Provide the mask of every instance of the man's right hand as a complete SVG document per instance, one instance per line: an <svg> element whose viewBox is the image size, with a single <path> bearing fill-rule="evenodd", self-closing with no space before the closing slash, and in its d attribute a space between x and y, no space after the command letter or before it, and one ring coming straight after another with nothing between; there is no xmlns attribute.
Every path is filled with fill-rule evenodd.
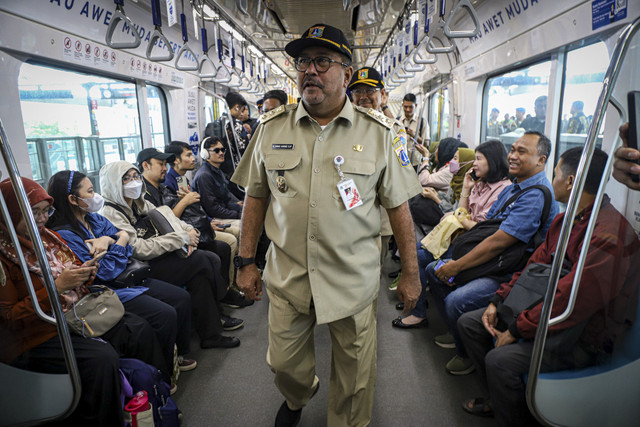
<svg viewBox="0 0 640 427"><path fill-rule="evenodd" d="M495 338L496 334L494 329L497 324L497 307L491 302L484 313L482 317L482 321L485 328Z"/></svg>
<svg viewBox="0 0 640 427"><path fill-rule="evenodd" d="M236 280L236 282L241 291L245 294L245 298L252 300L261 300L262 292L262 279L256 265L254 264L250 264L238 270Z"/></svg>

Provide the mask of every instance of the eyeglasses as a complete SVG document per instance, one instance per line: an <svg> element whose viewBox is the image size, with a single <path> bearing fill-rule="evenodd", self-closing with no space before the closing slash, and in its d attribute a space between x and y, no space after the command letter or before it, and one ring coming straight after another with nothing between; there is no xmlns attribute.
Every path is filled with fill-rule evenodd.
<svg viewBox="0 0 640 427"><path fill-rule="evenodd" d="M305 72L313 61L316 71L322 73L327 71L331 67L332 63L336 63L348 68L349 64L334 60L328 57L321 56L313 58L303 57L299 57L294 60L294 64L297 71L301 72Z"/></svg>
<svg viewBox="0 0 640 427"><path fill-rule="evenodd" d="M222 147L218 147L220 148L210 149L207 150L207 151L216 153L217 154L226 152L226 148Z"/></svg>
<svg viewBox="0 0 640 427"><path fill-rule="evenodd" d="M136 175L132 176L124 176L122 179L122 183L126 184L133 181L141 181L141 179L142 179L140 175Z"/></svg>
<svg viewBox="0 0 640 427"><path fill-rule="evenodd" d="M376 88L371 87L367 88L361 89L363 88L352 89L351 92L354 95L360 96L365 94L369 96L370 96L374 94L378 91L380 91L380 88Z"/></svg>
<svg viewBox="0 0 640 427"><path fill-rule="evenodd" d="M55 207L51 206L45 209L32 209L32 211L34 218L43 217L43 216L50 217L55 211Z"/></svg>

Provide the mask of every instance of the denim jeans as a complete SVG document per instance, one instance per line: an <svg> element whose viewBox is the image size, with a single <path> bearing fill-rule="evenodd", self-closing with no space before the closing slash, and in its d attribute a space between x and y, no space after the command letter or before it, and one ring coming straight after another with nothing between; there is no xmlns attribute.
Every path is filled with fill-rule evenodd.
<svg viewBox="0 0 640 427"><path fill-rule="evenodd" d="M414 309L411 314L420 318L426 318L427 314L428 302L426 294L426 290L428 283L426 270L429 264L434 261L433 255L427 250L422 247L419 241L417 245L418 265L419 269L420 280L422 288L419 299ZM443 255L444 259L451 257L450 250L451 252L451 247Z"/></svg>
<svg viewBox="0 0 640 427"><path fill-rule="evenodd" d="M464 313L488 306L490 299L499 288L500 282L497 280L485 277L473 280L462 286L456 288L442 282L435 274L434 269L436 262L432 262L426 269L428 279L436 307L441 316L444 320L450 333L454 336L458 355L462 357L467 357L466 351L462 342L456 326L458 318Z"/></svg>

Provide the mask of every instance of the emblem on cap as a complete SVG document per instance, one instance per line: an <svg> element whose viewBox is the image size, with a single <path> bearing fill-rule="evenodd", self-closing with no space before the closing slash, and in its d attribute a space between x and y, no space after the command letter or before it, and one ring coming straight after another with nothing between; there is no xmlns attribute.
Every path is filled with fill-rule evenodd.
<svg viewBox="0 0 640 427"><path fill-rule="evenodd" d="M325 28L324 26L316 26L318 27L313 27L309 29L309 33L308 37L313 38L317 38L322 37L323 32Z"/></svg>
<svg viewBox="0 0 640 427"><path fill-rule="evenodd" d="M367 69L363 69L358 72L358 80L363 80L368 78L368 71Z"/></svg>

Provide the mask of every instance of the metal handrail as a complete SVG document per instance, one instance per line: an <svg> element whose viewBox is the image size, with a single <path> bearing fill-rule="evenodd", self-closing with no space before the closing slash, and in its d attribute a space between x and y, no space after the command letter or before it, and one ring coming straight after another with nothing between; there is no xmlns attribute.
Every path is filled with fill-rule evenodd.
<svg viewBox="0 0 640 427"><path fill-rule="evenodd" d="M114 0L116 8L106 32L105 41L108 46L115 49L137 48L141 43L141 39L139 34L132 22L126 15L124 9L124 0ZM113 35L117 25L120 21L124 21L125 24L128 25L132 32L133 32L134 40L129 42L113 42Z"/></svg>
<svg viewBox="0 0 640 427"><path fill-rule="evenodd" d="M412 78L416 75L415 74L414 72L408 72L405 68L403 64L401 64L396 70L396 74L398 77L407 79Z"/></svg>
<svg viewBox="0 0 640 427"><path fill-rule="evenodd" d="M403 66L405 71L414 73L415 72L424 71L426 68L426 66L422 64L416 64L415 66L413 65L408 61Z"/></svg>
<svg viewBox="0 0 640 427"><path fill-rule="evenodd" d="M437 62L438 58L438 56L434 54L432 57L433 58L423 59L419 52L419 47L423 44L420 44L414 51L412 59L415 64L433 64Z"/></svg>
<svg viewBox="0 0 640 427"><path fill-rule="evenodd" d="M70 377L73 390L73 398L70 406L60 418L64 418L70 415L76 408L80 399L81 385L79 373L76 363L70 336L66 321L62 320L58 322L56 319L64 319L64 314L58 298L58 294L43 243L40 237L35 219L29 203L17 164L13 156L1 119L0 120L0 150L22 214L26 225L43 278L43 284L47 292L53 312L53 317L45 314L39 304L35 289L31 279L23 253L6 205L4 199L0 196L0 205L5 221L18 255L23 276L37 316L47 323L55 324L60 338L66 367Z"/></svg>
<svg viewBox="0 0 640 427"><path fill-rule="evenodd" d="M600 128L624 59L629 47L631 40L640 27L640 17L624 29L618 39L612 55L611 60L603 81L603 87L595 109L594 118L589 126L587 137L578 168L574 185L570 195L562 226L550 275L548 288L544 298L540 317L534 341L527 385L527 401L529 408L536 418L543 423L550 424L538 410L536 406L535 391L538 380L550 317L552 307L563 261L566 251L574 218L577 212L578 204L586 179L592 155L595 150L598 132ZM602 194L612 167L612 155L607 164L605 179L600 184L597 197L601 200ZM594 211L591 215L590 222L595 222L599 208L599 204L594 205ZM566 311L553 320L557 323L559 318L567 318L572 312ZM574 282L571 292L571 298L575 299L578 289ZM612 152L621 141L616 137ZM585 242L590 240L590 234L585 237ZM593 228L589 223L591 233Z"/></svg>
<svg viewBox="0 0 640 427"><path fill-rule="evenodd" d="M452 10L449 15L444 27L444 33L449 39L456 38L463 38L474 37L480 33L480 25L479 20L474 8L471 3L467 0L460 0L457 4ZM453 31L450 29L450 25L453 18L457 11L465 6L470 14L473 22L475 26L475 30L466 31L462 30L458 31Z"/></svg>
<svg viewBox="0 0 640 427"><path fill-rule="evenodd" d="M430 53L434 54L445 53L450 53L455 51L455 46L452 42L449 46L444 46L444 43L439 39L438 39L443 45L442 47L436 47L433 43L433 39L436 37L431 37L427 36L426 47L427 52Z"/></svg>

